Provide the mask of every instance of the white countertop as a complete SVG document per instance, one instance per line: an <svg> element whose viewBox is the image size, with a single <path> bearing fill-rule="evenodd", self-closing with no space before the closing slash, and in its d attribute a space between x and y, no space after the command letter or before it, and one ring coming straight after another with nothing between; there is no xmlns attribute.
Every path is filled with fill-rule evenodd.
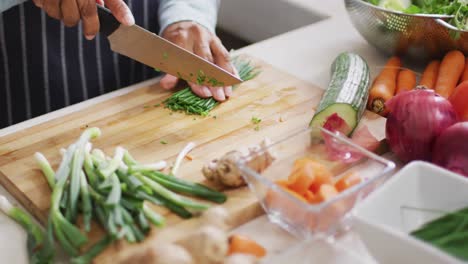
<svg viewBox="0 0 468 264"><path fill-rule="evenodd" d="M329 69L333 60L340 52L347 51L356 52L365 58L370 65L382 65L385 61L385 57L367 43L352 26L345 11L343 1L339 0L326 1L318 0L286 0L290 2L324 15L325 19L321 21L246 47L239 51L257 57L274 66L309 82L325 87L329 80ZM300 242L267 220L264 215L238 228L235 232L244 233L252 237L267 248L269 255L265 263L298 263L375 263L366 250L355 233L351 232L338 239L333 245L318 241ZM0 213L0 259L16 264L27 263L24 230ZM0 130L0 137L5 135L83 108L87 106L136 89L159 80L153 79L140 84L117 91L7 128ZM5 195L13 201L12 197L0 186L0 194Z"/></svg>

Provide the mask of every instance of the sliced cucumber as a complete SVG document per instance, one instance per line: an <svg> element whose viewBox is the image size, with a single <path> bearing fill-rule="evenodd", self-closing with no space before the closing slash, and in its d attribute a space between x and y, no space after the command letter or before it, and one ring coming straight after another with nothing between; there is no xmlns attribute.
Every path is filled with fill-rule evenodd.
<svg viewBox="0 0 468 264"><path fill-rule="evenodd" d="M310 127L320 127L324 125L328 118L335 113L345 121L349 127L349 131L342 131L348 135L352 133L357 126L365 110L367 100L369 95L370 77L370 73L369 68L365 60L357 54L345 52L339 55L332 64L331 71L332 75L331 80L327 89L323 95L316 112L310 123Z"/></svg>

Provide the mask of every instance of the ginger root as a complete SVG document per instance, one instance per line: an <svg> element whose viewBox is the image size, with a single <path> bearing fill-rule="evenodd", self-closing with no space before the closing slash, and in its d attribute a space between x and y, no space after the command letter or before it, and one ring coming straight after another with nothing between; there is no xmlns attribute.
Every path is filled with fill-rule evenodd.
<svg viewBox="0 0 468 264"><path fill-rule="evenodd" d="M216 183L229 187L240 187L246 184L236 164L241 160L245 160L248 166L253 170L259 173L263 171L275 160L275 156L267 148L270 143L269 139L265 139L258 145L254 146L242 151L231 151L227 153L219 159L213 160L205 166L203 167L202 172L207 179Z"/></svg>

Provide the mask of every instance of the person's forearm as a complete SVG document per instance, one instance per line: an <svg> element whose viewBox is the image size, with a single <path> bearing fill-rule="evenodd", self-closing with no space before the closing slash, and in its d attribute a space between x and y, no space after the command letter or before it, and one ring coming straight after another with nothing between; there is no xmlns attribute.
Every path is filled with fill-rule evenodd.
<svg viewBox="0 0 468 264"><path fill-rule="evenodd" d="M0 3L0 13L3 12L12 7L22 3L26 1L27 0L1 0Z"/></svg>
<svg viewBox="0 0 468 264"><path fill-rule="evenodd" d="M160 34L168 25L182 21L193 21L200 24L214 33L217 20L217 17L220 0L160 0L159 9L159 14Z"/></svg>

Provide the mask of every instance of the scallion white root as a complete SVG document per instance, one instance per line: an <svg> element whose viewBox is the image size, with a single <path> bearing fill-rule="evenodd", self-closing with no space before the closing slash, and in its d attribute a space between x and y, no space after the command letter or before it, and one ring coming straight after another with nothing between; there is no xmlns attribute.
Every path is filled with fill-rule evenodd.
<svg viewBox="0 0 468 264"><path fill-rule="evenodd" d="M63 157L66 153L68 151L64 148L60 148L59 153L60 151L60 155Z"/></svg>
<svg viewBox="0 0 468 264"><path fill-rule="evenodd" d="M183 159L184 159L187 154L195 148L196 144L192 142L189 142L182 150L178 155L176 159L175 163L172 169L171 174L174 176L176 176L179 168Z"/></svg>
<svg viewBox="0 0 468 264"><path fill-rule="evenodd" d="M3 196L0 196L0 210L7 215L9 215L9 211L10 213L13 207L13 206L7 198Z"/></svg>
<svg viewBox="0 0 468 264"><path fill-rule="evenodd" d="M50 164L43 154L39 152L36 152L34 156L36 160L37 163L41 169L51 189L53 189L55 185L55 173Z"/></svg>

